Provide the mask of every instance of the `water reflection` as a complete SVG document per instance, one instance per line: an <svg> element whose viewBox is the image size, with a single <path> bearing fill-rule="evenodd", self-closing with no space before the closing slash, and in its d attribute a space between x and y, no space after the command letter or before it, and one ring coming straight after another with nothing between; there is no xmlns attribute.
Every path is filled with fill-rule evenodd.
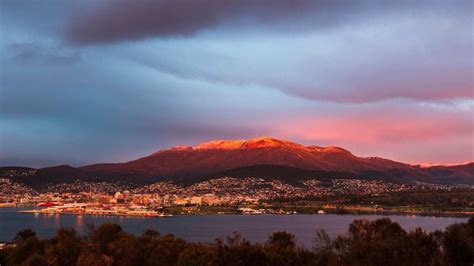
<svg viewBox="0 0 474 266"><path fill-rule="evenodd" d="M73 227L77 230L75 231L82 232L83 230L83 215L78 215L76 216L75 227Z"/></svg>
<svg viewBox="0 0 474 266"><path fill-rule="evenodd" d="M60 214L54 214L54 220L56 228L57 228L61 227L61 223Z"/></svg>

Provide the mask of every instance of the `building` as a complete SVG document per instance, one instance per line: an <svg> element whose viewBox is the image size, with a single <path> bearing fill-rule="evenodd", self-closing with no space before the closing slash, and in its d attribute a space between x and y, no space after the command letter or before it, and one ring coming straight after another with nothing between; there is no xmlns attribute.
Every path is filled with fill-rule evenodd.
<svg viewBox="0 0 474 266"><path fill-rule="evenodd" d="M197 196L193 196L191 199L190 203L194 205L201 205L202 203L202 197Z"/></svg>

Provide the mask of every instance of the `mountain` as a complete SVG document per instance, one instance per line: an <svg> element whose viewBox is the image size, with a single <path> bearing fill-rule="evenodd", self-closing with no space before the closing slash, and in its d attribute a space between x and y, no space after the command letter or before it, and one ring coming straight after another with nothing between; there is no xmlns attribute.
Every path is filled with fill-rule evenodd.
<svg viewBox="0 0 474 266"><path fill-rule="evenodd" d="M149 183L164 180L172 180L187 183L220 176L248 176L274 178L281 178L286 180L314 178L365 178L382 179L395 182L410 182L417 181L451 183L474 183L473 163L464 166L452 167L435 167L425 168L376 157L363 158L355 156L349 151L339 147L306 146L292 142L271 138L256 138L248 140L220 140L212 141L193 146L179 146L159 151L148 156L124 163L114 163L96 164L75 168L68 166L62 166L38 169L34 175L23 179L33 183L43 179L52 182L63 179L72 180L79 178L83 180L117 180L138 183Z"/></svg>
<svg viewBox="0 0 474 266"><path fill-rule="evenodd" d="M451 181L448 180L455 180L455 182L464 183L473 183L474 173L474 163L468 163L468 164L449 166L434 166L425 168L424 171L433 176L442 177L446 183Z"/></svg>

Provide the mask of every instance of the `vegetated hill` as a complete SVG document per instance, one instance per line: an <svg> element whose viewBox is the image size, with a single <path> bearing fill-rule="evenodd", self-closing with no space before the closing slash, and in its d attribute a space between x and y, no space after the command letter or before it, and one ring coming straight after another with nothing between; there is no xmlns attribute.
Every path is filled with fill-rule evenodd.
<svg viewBox="0 0 474 266"><path fill-rule="evenodd" d="M474 163L468 163L468 164L449 166L434 166L422 169L427 173L439 179L440 182L445 182L450 183L454 182L463 183L474 183Z"/></svg>
<svg viewBox="0 0 474 266"><path fill-rule="evenodd" d="M37 169L29 167L15 166L2 166L4 167L0 167L0 174L3 175L4 175L15 172L25 172L25 173L32 170L34 171Z"/></svg>
<svg viewBox="0 0 474 266"><path fill-rule="evenodd" d="M78 168L63 166L39 169L34 179L27 179L36 183L43 179L53 183L57 180L74 180L78 178L85 180L112 180L133 182L138 184L155 182L165 180L173 180L185 183L193 182L197 180L227 175L244 176L291 179L298 179L302 176L310 176L335 178L342 174L349 177L380 179L398 182L405 182L422 181L429 182L474 183L474 175L472 171L472 166L452 168L435 167L431 168L424 168L376 157L364 158L356 156L344 149L337 147L304 146L296 143L270 138L255 138L257 139L232 141L220 140L203 143L193 147L181 146L159 151L143 158L123 163L94 164Z"/></svg>
<svg viewBox="0 0 474 266"><path fill-rule="evenodd" d="M37 169L34 172L34 174L17 176L15 177L16 181L19 181L28 185L38 185L54 183L68 183L73 182L76 180L85 178L88 175L81 170L77 168L72 167L68 165L61 165L59 166L49 167Z"/></svg>
<svg viewBox="0 0 474 266"><path fill-rule="evenodd" d="M36 171L36 169L28 167L8 166L4 166L6 167L0 167L0 177L12 177L29 176L34 175Z"/></svg>

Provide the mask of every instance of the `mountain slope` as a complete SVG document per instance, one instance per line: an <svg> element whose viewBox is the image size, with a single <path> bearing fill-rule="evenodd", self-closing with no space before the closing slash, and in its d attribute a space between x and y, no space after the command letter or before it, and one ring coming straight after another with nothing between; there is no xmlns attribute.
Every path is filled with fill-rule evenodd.
<svg viewBox="0 0 474 266"><path fill-rule="evenodd" d="M453 182L450 180L461 183L473 183L474 175L474 163L467 163L469 164L450 166L435 166L422 169L432 176L437 177L441 183L443 181L446 182Z"/></svg>
<svg viewBox="0 0 474 266"><path fill-rule="evenodd" d="M329 147L307 146L271 138L257 138L249 140L226 141L222 140L203 143L193 147L180 146L157 152L149 156L125 163L113 164L100 164L83 167L80 169L99 175L132 176L154 178L160 177L177 178L187 178L210 175L233 169L257 165L269 165L284 166L307 170L331 173L335 172L352 174L369 173L373 174L396 170L399 176L404 178L427 177L430 176L418 168L410 165L379 158L363 158L355 156L347 150L337 147Z"/></svg>
<svg viewBox="0 0 474 266"><path fill-rule="evenodd" d="M148 156L124 163L111 163L90 165L78 168L63 166L39 169L34 176L29 177L28 180L74 180L78 178L85 180L115 180L139 183L149 183L164 180L178 180L182 182L188 182L225 175L281 177L288 181L291 176L295 178L306 177L351 177L381 179L398 182L411 182L416 181L450 183L474 183L474 168L472 163L465 166L424 168L376 157L364 158L356 156L343 148L333 147L306 146L291 142L272 138L258 138L247 140L220 140L203 143L192 147L188 146L179 146L159 151Z"/></svg>

